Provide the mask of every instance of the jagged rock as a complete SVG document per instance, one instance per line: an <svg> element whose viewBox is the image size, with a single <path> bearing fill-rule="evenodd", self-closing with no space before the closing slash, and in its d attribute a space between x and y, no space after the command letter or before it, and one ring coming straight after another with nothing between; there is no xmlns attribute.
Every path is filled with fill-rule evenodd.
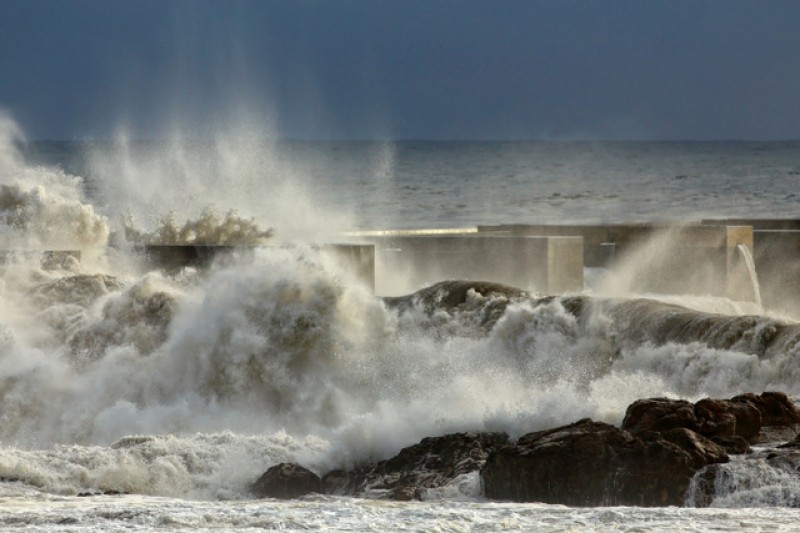
<svg viewBox="0 0 800 533"><path fill-rule="evenodd" d="M697 432L710 437L730 437L737 436L747 439L755 438L763 424L760 410L750 403L733 400L722 400L702 399L694 405L695 412L700 423Z"/></svg>
<svg viewBox="0 0 800 533"><path fill-rule="evenodd" d="M724 449L707 439L684 428L674 428L662 434L649 432L640 437L610 425L583 419L573 424L548 431L529 434L489 455L481 472L486 498L538 502L582 506L618 505L658 506L681 505L692 477L698 469L708 464L727 461L728 457Z"/></svg>
<svg viewBox="0 0 800 533"><path fill-rule="evenodd" d="M728 454L742 454L751 453L752 449L749 442L744 438L737 436L730 437L714 436L709 439L725 449Z"/></svg>
<svg viewBox="0 0 800 533"><path fill-rule="evenodd" d="M622 424L622 429L636 433L644 431L662 431L678 427L689 429L714 440L726 447L732 453L739 453L736 449L748 449L736 438L741 438L751 443L757 442L762 428L769 426L793 426L800 423L800 416L792 403L785 394L776 392L766 392L760 395L750 393L737 396L728 400L703 399L694 404L683 400L673 400L662 398L638 400L629 406Z"/></svg>
<svg viewBox="0 0 800 533"><path fill-rule="evenodd" d="M752 404L760 411L762 418L762 426L768 426L789 427L800 424L800 414L795 406L785 393L771 391L767 391L760 395L756 395L752 393L742 394L731 399L735 402L748 402Z"/></svg>
<svg viewBox="0 0 800 533"><path fill-rule="evenodd" d="M661 439L676 445L689 456L695 469L699 469L709 464L719 463L723 463L729 460L727 451L725 447L693 431L682 428L677 428L664 432L651 434L643 439L651 442L655 442Z"/></svg>
<svg viewBox="0 0 800 533"><path fill-rule="evenodd" d="M443 486L462 474L479 471L490 453L508 442L508 436L503 433L458 433L439 437L425 438L420 443L403 449L394 457L370 467L361 468L349 473L338 470L329 473L322 479L326 492L337 494L362 495L400 500L420 499L424 490Z"/></svg>
<svg viewBox="0 0 800 533"><path fill-rule="evenodd" d="M270 468L252 485L252 492L258 497L264 498L266 497L282 499L288 499L297 498L313 492L323 493L321 479L308 469L293 463L281 463Z"/></svg>
<svg viewBox="0 0 800 533"><path fill-rule="evenodd" d="M684 400L675 400L664 398L650 398L636 401L627 408L622 424L622 429L635 433L645 431L663 431L678 428L683 428L695 430L699 427L693 404Z"/></svg>

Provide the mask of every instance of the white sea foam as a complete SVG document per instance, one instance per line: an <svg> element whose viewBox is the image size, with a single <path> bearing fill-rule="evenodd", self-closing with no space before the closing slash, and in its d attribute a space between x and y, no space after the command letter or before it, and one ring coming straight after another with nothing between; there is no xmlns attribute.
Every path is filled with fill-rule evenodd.
<svg viewBox="0 0 800 533"><path fill-rule="evenodd" d="M392 502L335 497L311 497L296 501L275 501L199 502L158 497L124 496L79 498L43 495L0 484L0 498L4 499L0 515L0 527L7 528L26 526L63 531L173 531L179 529L198 531L216 531L221 529L254 530L272 529L291 530L321 529L327 531L492 531L497 529L523 531L555 530L584 531L610 530L623 532L660 531L791 531L795 529L800 510L791 509L745 508L741 509L645 508L574 508L556 505L495 503L472 501ZM19 493L22 497L8 498Z"/></svg>
<svg viewBox="0 0 800 533"><path fill-rule="evenodd" d="M585 314L569 312L565 300L536 301L470 293L461 308L410 306L400 310L372 296L356 277L323 252L300 243L259 249L201 272L189 269L170 275L125 268L134 258L121 249L105 260L49 270L23 257L0 268L0 465L0 493L14 508L0 512L2 526L41 520L48 528L80 522L90 528L118 527L117 513L134 513L141 528L309 525L358 528L374 521L380 530L412 522L444 528L445 509L466 528L502 524L523 529L553 523L579 528L641 524L672 526L676 517L724 524L751 520L754 514L707 515L703 511L569 510L555 506L495 506L474 501L480 490L474 475L425 495L440 504L390 504L326 498L291 504L239 503L223 508L213 501L246 498L249 485L272 463L297 460L320 473L387 457L423 437L467 430L499 430L515 436L588 417L619 423L629 402L646 396L724 397L750 390L778 389L800 394L796 346L787 345L759 357L746 342L721 350L699 342L659 342L614 330L613 302ZM0 150L9 201L2 232L27 243L75 245L101 258L108 233L107 220L84 198L80 179L49 168L28 166L14 146L14 126L6 123ZM194 219L220 167L209 170L178 152L183 179L203 176L197 190L166 181L165 204L180 205L178 193L186 193L188 208L166 237L169 242L194 241L237 219ZM260 230L304 217L313 206L276 188L271 215L239 228ZM121 192L133 194L136 180L152 169L155 182L169 175L163 158L148 166L132 155ZM698 310L738 316L746 310L724 299L678 299ZM337 228L324 214L292 231L306 238ZM159 193L148 180L136 200L140 214L148 213ZM140 495L104 500L74 500L73 495L89 491L131 492ZM486 326L489 309L500 300L507 307L490 329ZM261 154L249 169L252 180L265 168ZM174 498L196 498L212 502L200 505ZM386 521L378 517L381 506L392 511ZM120 158L97 159L113 168ZM110 194L105 209L121 205ZM286 512L298 513L296 522L287 521ZM312 515L331 511L330 521ZM33 519L24 507L36 506ZM192 220L208 227L198 232ZM181 237L185 219L191 228ZM779 511L775 521L789 520Z"/></svg>

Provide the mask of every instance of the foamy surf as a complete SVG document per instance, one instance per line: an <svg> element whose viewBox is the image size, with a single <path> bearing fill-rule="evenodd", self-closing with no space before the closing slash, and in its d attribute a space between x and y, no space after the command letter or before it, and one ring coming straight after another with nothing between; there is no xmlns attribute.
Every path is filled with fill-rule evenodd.
<svg viewBox="0 0 800 533"><path fill-rule="evenodd" d="M301 462L319 473L384 459L424 437L463 431L505 431L513 437L589 417L618 425L628 404L642 397L728 397L744 391L775 389L798 395L797 326L791 321L751 314L739 304L721 298L545 297L513 289L453 283L429 287L409 297L378 299L352 273L312 246L290 241L280 227L240 214L216 215L192 205L187 216L143 216L147 229L129 227L131 242L113 249L106 245L119 219L99 213L85 193L82 179L51 168L28 165L14 148L20 137L9 124L2 152L3 235L7 246L78 248L82 260L47 267L35 254L13 256L0 267L0 497L5 499L0 524L58 529L284 527L408 529L505 527L527 529L553 525L583 529L603 527L674 529L676 519L688 529L734 524L758 527L766 515L773 525L791 524L792 510L753 511L758 505L794 506L793 498L775 496L783 474L731 469L717 491L719 506L748 507L724 512L694 509L576 509L542 505L492 504L482 501L479 482L474 475L427 494L428 502L403 504L314 496L291 503L250 502L249 486L269 466L286 461ZM201 271L190 268L171 274L143 270L133 243L196 243L219 239L265 245ZM125 170L138 177L138 162Z"/></svg>

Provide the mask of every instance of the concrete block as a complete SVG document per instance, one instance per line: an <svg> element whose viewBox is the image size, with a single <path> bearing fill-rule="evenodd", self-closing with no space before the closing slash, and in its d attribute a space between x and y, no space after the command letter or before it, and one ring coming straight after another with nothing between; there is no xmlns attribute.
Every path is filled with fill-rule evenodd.
<svg viewBox="0 0 800 533"><path fill-rule="evenodd" d="M583 238L584 254L584 265L588 267L607 267L614 256L620 251L620 247L646 239L658 231L668 229L675 225L661 224L631 223L633 224L580 224L560 225L538 224L518 224L487 226L478 226L478 233L488 233L505 232L515 236L579 236Z"/></svg>
<svg viewBox="0 0 800 533"><path fill-rule="evenodd" d="M800 320L800 267L800 230L754 230L753 234L754 248L754 258L761 288L762 301L765 308L790 315L795 319Z"/></svg>
<svg viewBox="0 0 800 533"><path fill-rule="evenodd" d="M754 231L759 230L800 230L800 219L784 218L721 218L717 219L703 219L701 224L706 225L741 226L749 226L753 227Z"/></svg>
<svg viewBox="0 0 800 533"><path fill-rule="evenodd" d="M376 241L377 269L376 293L383 295L405 294L439 281L457 279L498 282L543 293L558 293L583 290L583 241L581 237L537 237L465 234L461 235L394 236Z"/></svg>
<svg viewBox="0 0 800 533"><path fill-rule="evenodd" d="M745 246L746 253L753 254L753 232L750 226L679 226L656 232L644 239L638 236L618 244L621 248L615 258L613 268L625 268L633 272L633 286L636 291L672 294L691 294L721 296L743 301L755 301L756 297L744 257L738 246Z"/></svg>
<svg viewBox="0 0 800 533"><path fill-rule="evenodd" d="M508 232L512 235L582 236L584 240L584 265L588 267L601 267L623 272L631 278L628 282L631 290L638 292L655 292L673 294L709 294L750 301L755 298L752 288L736 247L740 243L753 250L752 228L748 226L737 226L666 223L634 223L629 224L544 225L528 224L489 226L478 226L479 233Z"/></svg>

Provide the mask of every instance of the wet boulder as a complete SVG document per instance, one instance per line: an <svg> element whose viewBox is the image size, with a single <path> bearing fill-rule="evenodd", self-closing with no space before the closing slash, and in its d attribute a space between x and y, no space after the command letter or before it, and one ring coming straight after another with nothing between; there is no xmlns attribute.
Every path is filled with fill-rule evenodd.
<svg viewBox="0 0 800 533"><path fill-rule="evenodd" d="M551 430L526 435L490 454L481 472L486 498L493 499L584 506L624 505L651 506L682 505L692 477L697 470L707 465L729 460L725 450L711 441L685 428L674 428L663 433L649 432L637 436L611 425L584 419L572 424Z"/></svg>
<svg viewBox="0 0 800 533"><path fill-rule="evenodd" d="M699 425L693 404L684 400L675 400L664 398L651 398L636 401L627 408L622 424L622 429L632 432L651 431L664 431L677 428L696 430Z"/></svg>
<svg viewBox="0 0 800 533"><path fill-rule="evenodd" d="M750 403L731 400L704 399L697 402L694 406L695 412L700 423L697 432L709 437L722 437L727 438L737 436L749 440L754 438L759 432L762 426L762 419L761 412Z"/></svg>
<svg viewBox="0 0 800 533"><path fill-rule="evenodd" d="M674 400L663 398L654 398L638 400L629 406L622 424L622 429L636 433L644 431L662 431L680 427L694 431L714 440L726 447L733 453L740 453L736 449L743 449L742 440L752 443L758 442L765 427L793 427L800 423L800 417L795 407L785 394L777 392L765 392L760 395L749 393L725 400L717 399L703 399L693 404L684 400Z"/></svg>
<svg viewBox="0 0 800 533"><path fill-rule="evenodd" d="M269 468L251 487L253 493L260 498L292 499L300 497L310 493L323 493L320 477L307 469L294 463L280 463Z"/></svg>
<svg viewBox="0 0 800 533"><path fill-rule="evenodd" d="M795 406L785 393L773 391L768 391L758 395L749 393L737 396L731 399L732 402L747 403L751 404L761 412L762 421L762 426L775 427L791 427L800 424L800 414Z"/></svg>
<svg viewBox="0 0 800 533"><path fill-rule="evenodd" d="M489 454L508 442L508 436L504 433L483 433L472 432L425 438L417 444L404 448L395 456L387 460L349 472L338 470L329 473L322 478L327 493L364 496L400 500L422 499L425 491L446 485L462 475L480 471Z"/></svg>

